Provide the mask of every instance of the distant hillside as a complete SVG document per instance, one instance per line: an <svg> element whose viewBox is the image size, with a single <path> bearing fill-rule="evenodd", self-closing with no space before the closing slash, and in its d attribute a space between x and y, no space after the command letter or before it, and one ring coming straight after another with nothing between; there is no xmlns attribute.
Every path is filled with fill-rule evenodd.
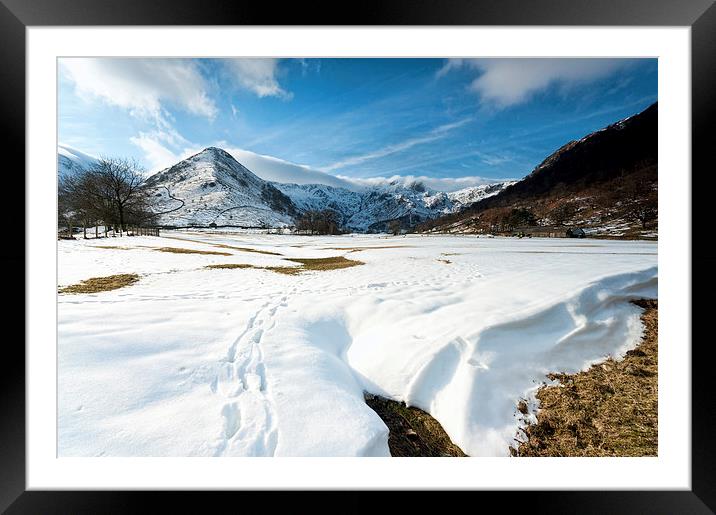
<svg viewBox="0 0 716 515"><path fill-rule="evenodd" d="M307 211L331 210L336 212L343 230L361 232L385 231L392 220L400 220L404 227L448 213L456 212L482 199L498 193L513 182L509 181L472 187L449 193L430 190L418 181L407 184L397 181L373 186L358 192L323 184L288 184L263 180L222 149L211 147L147 178L146 185L153 189L162 225L178 227L200 226L275 227L291 226Z"/></svg>
<svg viewBox="0 0 716 515"><path fill-rule="evenodd" d="M548 157L525 178L507 187L496 195L483 199L460 213L448 215L422 224L419 230L435 232L474 233L495 233L515 231L529 226L571 227L578 226L595 235L638 237L654 237L658 228L657 205L658 178L657 167L658 151L657 147L658 107L655 103L642 112L617 122L578 140L569 142Z"/></svg>
<svg viewBox="0 0 716 515"><path fill-rule="evenodd" d="M89 155L73 148L63 144L58 144L58 159L57 163L58 167L58 176L70 176L92 167L97 162L97 158Z"/></svg>

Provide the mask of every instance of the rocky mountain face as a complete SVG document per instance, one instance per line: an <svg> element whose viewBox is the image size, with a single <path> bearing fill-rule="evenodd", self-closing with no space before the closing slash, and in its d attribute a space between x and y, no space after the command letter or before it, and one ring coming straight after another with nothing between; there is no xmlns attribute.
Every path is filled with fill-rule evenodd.
<svg viewBox="0 0 716 515"><path fill-rule="evenodd" d="M583 227L588 233L615 236L655 236L657 231L658 155L657 143L658 107L656 103L643 111L564 145L548 157L525 178L505 188L497 194L481 200L463 211L428 221L422 226L422 230L438 232L494 233L515 231L521 227L538 226L561 227Z"/></svg>
<svg viewBox="0 0 716 515"><path fill-rule="evenodd" d="M160 217L160 225L179 227L197 226L282 227L294 225L296 218L306 211L330 209L338 213L343 229L360 232L385 230L389 222L397 219L407 226L445 214L457 212L479 200L498 193L512 182L508 182L468 188L450 193L431 191L418 181L408 185L396 182L356 191L322 184L288 184L265 181L243 166L224 150L212 146L150 177L146 183L153 191L157 201L157 209L163 213Z"/></svg>

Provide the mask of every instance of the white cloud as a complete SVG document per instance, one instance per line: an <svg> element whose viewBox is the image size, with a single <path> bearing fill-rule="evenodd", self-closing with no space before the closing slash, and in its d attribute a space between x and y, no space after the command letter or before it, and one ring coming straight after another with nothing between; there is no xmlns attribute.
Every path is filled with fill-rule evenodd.
<svg viewBox="0 0 716 515"><path fill-rule="evenodd" d="M163 104L167 103L191 113L212 119L217 113L217 108L207 92L208 86L194 61L183 59L106 58L65 58L60 60L60 65L63 72L75 85L78 95L88 95L100 98L107 103L128 109L132 114L163 120Z"/></svg>
<svg viewBox="0 0 716 515"><path fill-rule="evenodd" d="M292 98L292 94L282 88L278 80L279 66L279 60L272 58L253 58L239 59L237 58L224 60L230 76L238 87L251 91L260 97L278 97L288 99Z"/></svg>
<svg viewBox="0 0 716 515"><path fill-rule="evenodd" d="M407 185L418 181L435 190L449 192L469 187L493 183L498 181L477 176L454 178L439 178L409 175L405 176L396 175L389 177L361 178L355 178L339 175L337 176L314 169L308 166L294 163L271 156L263 155L239 148L222 147L241 163L257 175L265 180L288 183L305 184L325 184L336 187L340 187L355 191L359 191L369 187L391 183L400 183Z"/></svg>
<svg viewBox="0 0 716 515"><path fill-rule="evenodd" d="M244 149L222 147L238 161L264 180L279 182L302 184L312 184L319 183L342 188L355 189L356 185L349 180L332 175L312 168L308 166L294 163L271 156L258 154Z"/></svg>
<svg viewBox="0 0 716 515"><path fill-rule="evenodd" d="M452 59L447 59L445 63L436 74L436 78L441 78L454 69L458 69L463 65L464 59L458 58L450 58Z"/></svg>
<svg viewBox="0 0 716 515"><path fill-rule="evenodd" d="M553 85L567 87L587 83L603 78L632 63L629 59L556 58L555 58L497 58L493 59L449 59L436 75L440 77L455 69L468 68L479 72L479 76L472 81L469 88L480 96L483 101L498 108L507 107L525 102L533 95Z"/></svg>
<svg viewBox="0 0 716 515"><path fill-rule="evenodd" d="M406 150L420 144L428 143L444 137L451 131L464 125L471 121L473 118L467 118L459 121L439 126L422 136L410 138L399 143L386 146L377 150L360 155L354 156L331 164L323 167L320 169L327 172L346 167L362 163L366 161L382 157Z"/></svg>
<svg viewBox="0 0 716 515"><path fill-rule="evenodd" d="M129 138L132 143L143 150L146 161L149 163L151 172L155 172L171 166L180 160L180 156L165 146L162 142L163 136L157 132L147 133L142 132L137 136Z"/></svg>

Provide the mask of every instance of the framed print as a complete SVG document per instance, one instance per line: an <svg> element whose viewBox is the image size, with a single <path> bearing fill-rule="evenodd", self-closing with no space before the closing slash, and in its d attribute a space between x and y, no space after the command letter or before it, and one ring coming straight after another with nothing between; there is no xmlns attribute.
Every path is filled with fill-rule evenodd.
<svg viewBox="0 0 716 515"><path fill-rule="evenodd" d="M117 490L205 491L182 501L187 507L215 491L283 490L459 490L482 496L515 495L550 512L571 510L711 513L716 505L711 449L707 344L703 332L711 280L707 235L710 143L713 109L716 9L711 2L543 3L357 3L350 19L338 17L329 5L319 19L296 6L283 11L250 4L229 7L188 3L3 1L0 12L6 80L1 101L8 155L19 161L7 169L11 219L24 212L23 246L13 226L5 252L7 270L25 269L25 347L10 339L4 381L1 507L11 513L131 510L158 494Z"/></svg>

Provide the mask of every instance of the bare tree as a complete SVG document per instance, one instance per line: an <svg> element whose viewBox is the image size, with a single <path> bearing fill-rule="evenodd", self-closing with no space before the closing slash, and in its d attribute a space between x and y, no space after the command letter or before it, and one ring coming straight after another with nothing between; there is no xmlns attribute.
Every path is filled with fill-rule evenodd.
<svg viewBox="0 0 716 515"><path fill-rule="evenodd" d="M296 230L309 232L312 234L340 234L340 218L337 212L329 209L320 211L310 210L305 212L296 220Z"/></svg>
<svg viewBox="0 0 716 515"><path fill-rule="evenodd" d="M126 230L127 224L141 225L151 221L156 216L152 206L153 200L148 189L144 185L144 178L142 170L136 162L130 160L115 158L101 158L95 165L70 177L63 177L60 181L58 200L61 216L71 224L78 220L82 222L85 228L91 223L98 224L100 220L121 230Z"/></svg>
<svg viewBox="0 0 716 515"><path fill-rule="evenodd" d="M394 235L399 235L401 231L401 221L396 219L389 222L388 227L389 232L393 234Z"/></svg>
<svg viewBox="0 0 716 515"><path fill-rule="evenodd" d="M642 229L646 229L649 223L658 218L658 198L657 191L654 184L646 178L642 178L629 183L625 188L625 196L624 201L626 209L626 215L629 219L637 221L641 224Z"/></svg>

